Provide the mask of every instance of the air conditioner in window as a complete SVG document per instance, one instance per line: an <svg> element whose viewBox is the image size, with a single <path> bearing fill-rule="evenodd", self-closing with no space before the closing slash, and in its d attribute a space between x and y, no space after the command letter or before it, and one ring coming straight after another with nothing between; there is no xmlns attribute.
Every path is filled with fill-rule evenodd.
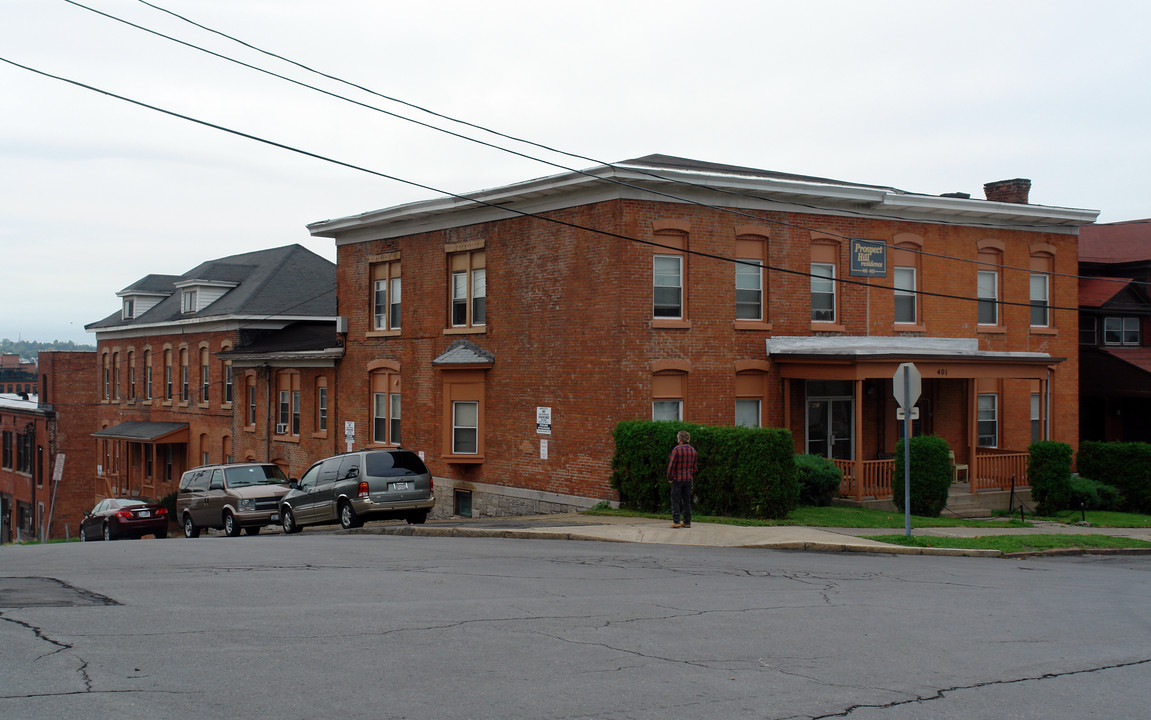
<svg viewBox="0 0 1151 720"><path fill-rule="evenodd" d="M278 423L275 427L275 434L284 435L288 433L288 424L284 423Z"/></svg>

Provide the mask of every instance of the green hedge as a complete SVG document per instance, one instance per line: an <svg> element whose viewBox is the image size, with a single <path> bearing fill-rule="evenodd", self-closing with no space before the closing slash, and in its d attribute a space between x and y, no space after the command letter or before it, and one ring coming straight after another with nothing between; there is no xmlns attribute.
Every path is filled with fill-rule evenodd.
<svg viewBox="0 0 1151 720"><path fill-rule="evenodd" d="M910 454L911 471L910 476L910 514L923 517L938 517L946 506L950 487L953 477L949 446L944 439L933 435L911 437ZM892 480L893 502L901 512L905 512L904 499L904 439L897 441Z"/></svg>
<svg viewBox="0 0 1151 720"><path fill-rule="evenodd" d="M796 456L795 460L800 491L799 502L800 506L830 506L842 486L843 472L832 461L822 456L806 454Z"/></svg>
<svg viewBox="0 0 1151 720"><path fill-rule="evenodd" d="M680 422L626 421L618 424L614 432L615 452L612 461L611 485L620 493L621 506L647 512L666 512L671 503L666 473L668 455L676 443L676 432L687 429L698 454L698 465L694 486L693 514L739 517L784 518L797 505L799 489L796 477L793 440L790 431L782 429L704 426Z"/></svg>
<svg viewBox="0 0 1151 720"><path fill-rule="evenodd" d="M1084 477L1072 477L1070 481L1070 498L1069 509L1073 510L1104 511L1119 511L1121 506L1121 493L1113 486Z"/></svg>
<svg viewBox="0 0 1151 720"><path fill-rule="evenodd" d="M1071 499L1071 475L1072 453L1070 445L1061 442L1049 441L1031 443L1029 450L1028 469L1028 481L1031 488L1032 498L1036 504L1036 512L1041 515L1052 515L1069 507Z"/></svg>
<svg viewBox="0 0 1151 720"><path fill-rule="evenodd" d="M1151 444L1139 442L1120 442L1108 443L1096 441L1085 441L1080 443L1075 463L1080 475L1116 487L1121 495L1121 507L1124 511L1151 514Z"/></svg>

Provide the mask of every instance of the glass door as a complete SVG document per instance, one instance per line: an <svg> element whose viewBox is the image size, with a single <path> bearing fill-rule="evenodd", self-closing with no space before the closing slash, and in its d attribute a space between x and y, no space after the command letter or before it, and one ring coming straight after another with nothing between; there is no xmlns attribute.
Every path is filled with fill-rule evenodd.
<svg viewBox="0 0 1151 720"><path fill-rule="evenodd" d="M850 460L854 458L853 447L853 424L854 418L853 399L849 397L809 397L806 406L807 428L807 437L806 441L807 453L829 458Z"/></svg>

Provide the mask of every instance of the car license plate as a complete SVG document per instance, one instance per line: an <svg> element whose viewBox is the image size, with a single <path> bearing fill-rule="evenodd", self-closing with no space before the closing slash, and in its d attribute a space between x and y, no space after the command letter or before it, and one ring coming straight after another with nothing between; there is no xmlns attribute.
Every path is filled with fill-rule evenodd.
<svg viewBox="0 0 1151 720"><path fill-rule="evenodd" d="M411 483L407 482L396 482L392 484L392 489L398 491L405 491L411 489Z"/></svg>
<svg viewBox="0 0 1151 720"><path fill-rule="evenodd" d="M279 517L278 513L273 513L270 517L270 521L273 522L278 522L280 518Z"/></svg>
<svg viewBox="0 0 1151 720"><path fill-rule="evenodd" d="M146 511L139 511L137 515L138 517L143 518L147 518L151 516L151 515L150 511L144 510Z"/></svg>

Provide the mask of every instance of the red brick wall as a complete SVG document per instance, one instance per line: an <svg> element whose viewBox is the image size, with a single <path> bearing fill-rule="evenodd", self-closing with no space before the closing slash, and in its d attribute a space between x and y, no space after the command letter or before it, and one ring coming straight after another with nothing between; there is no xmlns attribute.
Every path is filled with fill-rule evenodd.
<svg viewBox="0 0 1151 720"><path fill-rule="evenodd" d="M615 497L609 486L612 429L619 420L650 417L653 362L669 361L688 366L684 419L705 424L733 423L735 362L765 360L765 340L772 336L811 335L809 278L773 270L767 283L769 329L734 330L733 256L737 227L756 221L701 207L626 199L551 212L565 222L658 242L652 224L675 220L689 225L688 248L719 258L692 256L686 262L686 312L690 329L652 329L652 247L526 217L404 237L338 246L339 313L350 318L346 354L339 371L339 427L346 418L356 421L358 447L371 420L366 364L382 358L399 362L403 384L403 445L423 452L435 475L603 499ZM1076 237L1068 235L792 213L759 213L770 232L769 265L808 273L813 230L829 234L887 240L906 232L921 237L926 254L919 257L919 287L935 293L974 298L976 290L975 264L978 242L988 237L1005 243L1004 266L1022 270L1002 270L1003 301L1027 303L1031 242L1055 246L1055 273L1076 273ZM448 305L445 245L470 239L484 240L487 272L487 323L483 333L464 335L496 358L486 375L484 461L476 466L443 461L442 373L430 364L458 335L446 333ZM1032 333L1026 307L1002 306L1004 333L978 332L975 303L942 297L921 298L919 336L977 338L982 350L1044 351L1068 359L1053 372L1053 439L1077 444L1076 316L1073 310L1053 311L1053 333ZM393 338L369 334L369 258L398 250L401 255L404 300L402 334ZM894 336L892 292L843 283L837 288L841 335ZM1030 391L1024 382L1007 382L1001 407L1002 446L1024 449L1030 438ZM775 369L768 376L764 424L783 425L782 381ZM1051 304L1074 309L1077 290L1074 278L1052 277ZM802 451L802 383L792 394L792 429ZM536 434L535 407L552 407L552 435ZM839 251L840 277L847 277L847 241ZM954 415L937 421L939 427L955 432ZM957 383L940 393L941 401L955 396ZM549 443L547 460L540 459L540 439Z"/></svg>

